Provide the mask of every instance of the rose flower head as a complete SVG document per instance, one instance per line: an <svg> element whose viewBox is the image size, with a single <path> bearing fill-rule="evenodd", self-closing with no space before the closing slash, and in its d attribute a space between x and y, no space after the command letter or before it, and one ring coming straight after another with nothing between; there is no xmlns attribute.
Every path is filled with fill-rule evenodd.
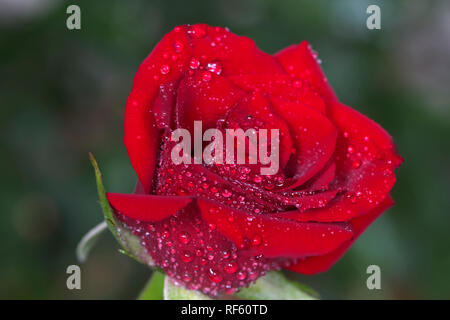
<svg viewBox="0 0 450 320"><path fill-rule="evenodd" d="M395 182L394 171L402 162L388 133L376 123L338 100L319 66L317 55L306 41L288 47L273 55L262 52L249 38L236 35L224 28L198 24L179 26L163 37L139 68L127 104L125 114L125 143L131 162L139 180L134 194L107 193L108 200L117 218L138 237L155 264L181 285L210 295L231 294L240 288L245 287L270 270L287 269L304 274L312 274L325 271L339 259L368 225L393 204L389 193ZM241 136L244 147L238 162L239 144L227 134L231 130L240 131L254 134ZM217 161L205 161L204 154L210 154ZM263 171L270 166L276 169L272 172ZM174 132L182 132L182 136L175 137ZM176 149L184 142L185 149Z"/></svg>

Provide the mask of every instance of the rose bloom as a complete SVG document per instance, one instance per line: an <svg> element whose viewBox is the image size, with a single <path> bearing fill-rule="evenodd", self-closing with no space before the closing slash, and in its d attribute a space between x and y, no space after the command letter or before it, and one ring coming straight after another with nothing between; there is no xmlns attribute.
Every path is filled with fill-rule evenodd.
<svg viewBox="0 0 450 320"><path fill-rule="evenodd" d="M388 133L376 123L353 109L339 102L318 64L317 56L306 41L288 47L273 55L265 54L248 38L235 35L225 28L197 24L177 27L163 38L144 61L136 74L125 112L125 142L132 165L137 174L139 182L134 194L107 193L107 197L118 218L139 237L155 263L180 284L210 295L231 294L241 287L245 287L270 270L286 269L305 274L312 274L328 270L345 252L370 223L393 204L389 193L395 182L394 171L402 162ZM280 138L279 169L275 175L260 175L261 164L173 164L171 151L176 142L171 141L171 132L177 128L193 129L194 120L202 121L203 131L211 128L278 129Z"/></svg>

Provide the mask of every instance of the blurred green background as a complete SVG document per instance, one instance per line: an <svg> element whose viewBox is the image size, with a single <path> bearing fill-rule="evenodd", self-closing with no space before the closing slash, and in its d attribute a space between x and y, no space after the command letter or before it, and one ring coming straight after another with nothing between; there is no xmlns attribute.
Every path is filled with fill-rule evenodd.
<svg viewBox="0 0 450 320"><path fill-rule="evenodd" d="M396 206L374 223L341 261L327 273L315 276L295 276L321 293L322 297L343 299L418 298L450 298L450 13L450 1L367 1L231 0L209 1L94 1L0 0L0 94L1 98L0 121L1 174L0 207L0 298L49 299L134 298L151 273L149 269L118 253L117 245L109 234L103 237L82 268L82 289L70 291L66 287L66 266L77 263L74 252L77 242L85 232L103 219L98 205L93 171L88 160L88 151L94 152L102 169L107 190L130 193L136 180L123 145L123 112L133 77L140 63L164 34L179 24L202 22L229 27L233 32L253 38L259 47L271 54L306 38L318 52L325 72L341 100L377 121L391 133L405 162L398 172L398 182L393 191ZM81 6L81 30L71 31L66 28L66 8L70 3ZM367 30L366 25L366 9L370 3L381 7L381 30ZM382 290L368 290L366 268L372 264L380 265L382 273Z"/></svg>

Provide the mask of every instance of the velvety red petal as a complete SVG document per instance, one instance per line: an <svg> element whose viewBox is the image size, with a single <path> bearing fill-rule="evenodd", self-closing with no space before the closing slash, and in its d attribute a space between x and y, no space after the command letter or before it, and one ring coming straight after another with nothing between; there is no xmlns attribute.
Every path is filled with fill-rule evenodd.
<svg viewBox="0 0 450 320"><path fill-rule="evenodd" d="M352 239L346 242L337 249L332 252L325 255L306 258L295 265L288 268L290 270L304 274L313 274L326 271L341 258L344 254L364 231L371 223L394 204L393 200L388 196L383 202L366 214L353 219L351 221L353 228L354 235Z"/></svg>
<svg viewBox="0 0 450 320"><path fill-rule="evenodd" d="M107 198L110 204L113 208L127 217L138 220L147 222L154 221L159 221L172 215L183 208L192 201L192 197L170 196L160 196L137 194L129 194L107 193Z"/></svg>
<svg viewBox="0 0 450 320"><path fill-rule="evenodd" d="M291 206L295 206L298 210L294 213L297 214L299 210L301 212L314 208L321 208L326 206L329 202L335 198L338 191L336 190L332 190L330 191L326 191L309 194L309 192L284 192L281 194L277 194L278 197L280 197L283 204ZM275 216L282 218L289 214L288 212L272 214L270 215Z"/></svg>
<svg viewBox="0 0 450 320"><path fill-rule="evenodd" d="M346 241L352 237L352 230L345 224L321 223L300 223L284 219L274 218L267 214L259 215L250 214L224 206L208 200L198 199L197 202L199 206L203 217L207 222L215 224L220 232L235 243L239 247L247 250L251 253L262 254L266 257L302 257L312 255L321 255L333 251Z"/></svg>
<svg viewBox="0 0 450 320"><path fill-rule="evenodd" d="M147 194L150 190L156 163L157 153L159 149L159 141L160 135L158 130L152 113L144 110L139 106L147 103L143 102L137 102L137 94L132 93L128 100L125 115L125 143L131 163L138 176L143 188ZM136 107L134 103L138 104Z"/></svg>
<svg viewBox="0 0 450 320"><path fill-rule="evenodd" d="M273 202L271 198L266 198L264 192L251 186L244 186L231 179L225 180L234 173L224 173L217 169L225 165L214 165L209 167L199 164L181 165L175 165L170 158L171 151L175 143L167 139L162 149L161 158L161 166L158 170L158 176L156 190L156 194L173 195L188 195L195 196L217 201L234 207L245 209L250 211L267 212L273 212L282 209L279 205L279 203Z"/></svg>
<svg viewBox="0 0 450 320"><path fill-rule="evenodd" d="M290 74L301 79L306 80L313 84L315 88L319 91L322 96L333 100L337 100L335 93L329 84L317 60L317 54L313 52L308 42L304 41L297 45L292 45L275 54L276 59L280 62L286 71Z"/></svg>
<svg viewBox="0 0 450 320"><path fill-rule="evenodd" d="M329 106L329 118L339 130L339 134L335 151L333 158L336 164L335 178L330 185L330 189L340 190L344 192L328 206L321 209L315 209L299 214L289 216L300 221L345 221L369 211L380 204L392 188L396 180L394 170L402 163L402 158L397 154L392 139L386 131L373 121L351 108L336 102Z"/></svg>
<svg viewBox="0 0 450 320"><path fill-rule="evenodd" d="M335 165L334 161L330 161L318 174L309 181L307 187L306 185L306 189L311 191L320 190L326 190L328 189L330 184L334 178L335 176L336 165Z"/></svg>
<svg viewBox="0 0 450 320"><path fill-rule="evenodd" d="M188 76L181 80L179 85L175 110L175 121L177 127L187 129L192 132L193 124L195 120L202 120L203 131L209 128L215 128L216 124L219 119L224 119L226 112L236 105L239 100L243 98L245 92L236 87L228 80L224 77L211 74L211 78L207 81L203 81L203 72L197 72L192 76Z"/></svg>
<svg viewBox="0 0 450 320"><path fill-rule="evenodd" d="M286 102L279 100L273 100L276 112L284 117L292 133L294 149L295 147L292 165L293 177L288 181L283 189L292 189L303 184L320 171L328 162L334 151L336 143L337 131L334 125L323 115L315 109L302 105L290 102Z"/></svg>
<svg viewBox="0 0 450 320"><path fill-rule="evenodd" d="M173 120L173 110L176 103L176 95L180 80L174 80L160 85L159 92L156 97L154 101L152 110L155 118L157 127L161 129L170 128L174 128Z"/></svg>
<svg viewBox="0 0 450 320"><path fill-rule="evenodd" d="M308 106L317 110L324 114L326 113L326 109L325 102L314 88L309 82L291 77L286 75L274 74L247 74L243 75L228 77L235 85L248 92L257 91L261 91L267 94L271 98L292 102Z"/></svg>
<svg viewBox="0 0 450 320"><path fill-rule="evenodd" d="M243 74L253 74L257 73L276 74L285 74L285 71L274 57L262 51L258 48L253 40L243 36L239 36L228 31L227 29L219 27L213 27L203 24L197 24L188 28L188 32L190 36L190 42L193 49L193 55L206 65L209 63L219 62L221 69L221 74L227 76Z"/></svg>
<svg viewBox="0 0 450 320"><path fill-rule="evenodd" d="M253 92L240 101L228 114L226 120L225 125L227 129L241 129L245 131L248 129L256 129L254 130L266 129L268 133L267 138L268 143L266 146L266 150L270 151L270 130L275 129L279 130L279 167L283 168L286 164L291 154L292 145L292 141L288 126L284 120L275 114L268 100L259 92ZM261 142L259 141L259 146L261 146Z"/></svg>
<svg viewBox="0 0 450 320"><path fill-rule="evenodd" d="M164 36L151 53L144 61L139 68L134 79L132 91L127 101L124 126L125 136L125 144L133 167L136 172L143 187L146 192L150 191L155 166L156 152L159 148L159 132L156 127L156 122L152 112L150 112L157 97L160 92L160 86L179 79L189 61L191 55L187 33L187 28L182 26ZM182 52L176 53L174 43L182 44L183 48ZM172 61L169 57L173 54L177 54L177 61Z"/></svg>

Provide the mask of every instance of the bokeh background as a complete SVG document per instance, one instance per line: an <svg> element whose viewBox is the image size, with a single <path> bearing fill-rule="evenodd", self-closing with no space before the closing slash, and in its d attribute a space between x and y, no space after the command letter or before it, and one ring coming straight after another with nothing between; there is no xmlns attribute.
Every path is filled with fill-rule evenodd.
<svg viewBox="0 0 450 320"><path fill-rule="evenodd" d="M111 235L105 234L82 267L82 289L70 291L66 288L66 266L77 263L74 251L77 243L84 233L102 220L93 172L88 159L88 151L94 152L100 164L107 190L126 193L133 189L136 179L124 149L122 127L125 102L137 67L162 36L176 25L201 22L229 27L233 32L253 38L259 47L270 53L306 38L318 52L326 74L341 100L377 121L391 133L405 162L398 172L398 182L392 192L397 205L373 224L341 261L327 273L311 277L294 276L318 291L325 298L352 299L425 299L450 298L450 1L309 0L129 1L102 1L0 0L0 154L0 298L45 299L134 298L150 276L150 270L116 251L118 247ZM369 291L366 286L366 267L372 264L380 265L382 273L382 290ZM81 6L82 30L71 31L66 28L66 8L70 3ZM367 30L366 25L366 9L370 3L381 7L381 30Z"/></svg>

